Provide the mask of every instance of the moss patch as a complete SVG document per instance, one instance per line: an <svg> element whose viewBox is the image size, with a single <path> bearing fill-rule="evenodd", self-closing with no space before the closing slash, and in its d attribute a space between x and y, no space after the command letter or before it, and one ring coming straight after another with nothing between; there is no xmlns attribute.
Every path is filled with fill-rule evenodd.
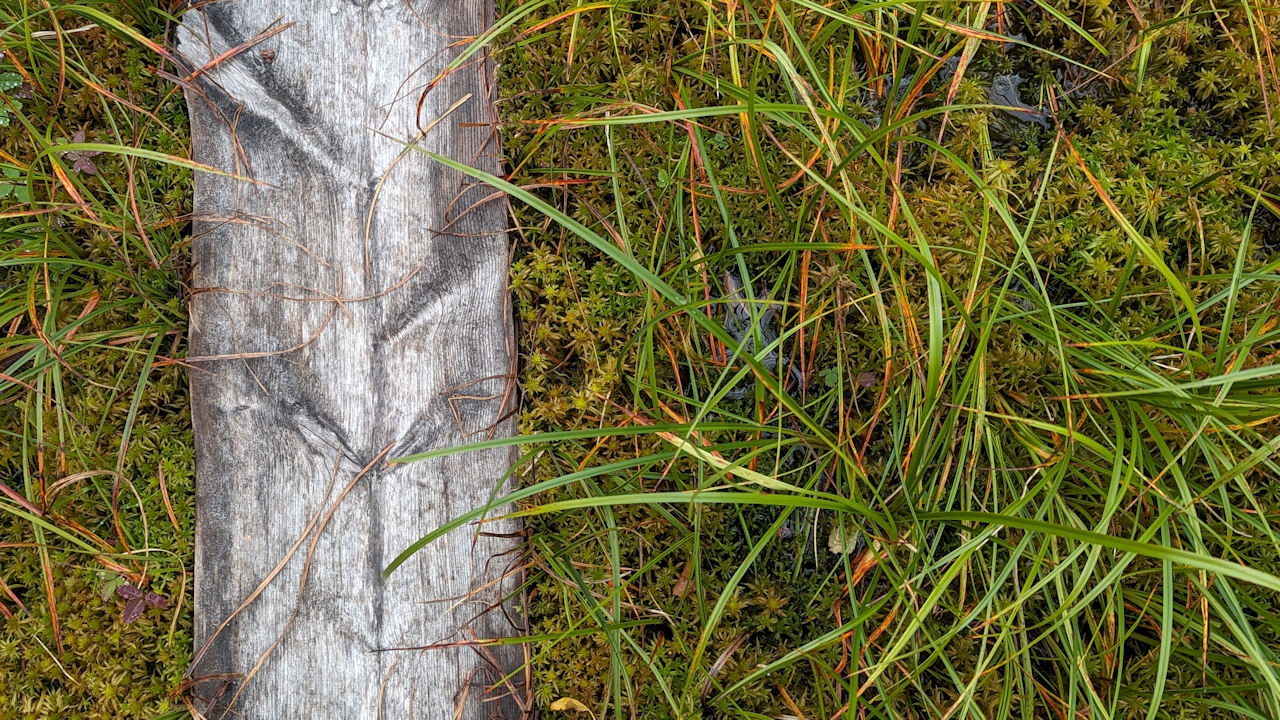
<svg viewBox="0 0 1280 720"><path fill-rule="evenodd" d="M162 39L168 22L156 5L143 3L53 4L7 3L0 6L5 55L0 70L23 78L4 97L18 100L0 134L1 160L10 191L0 201L5 217L0 223L0 412L0 479L8 496L0 510L0 710L1 718L154 718L181 705L173 696L191 655L190 582L193 518L193 459L185 373L174 360L184 353L185 312L182 305L191 181L189 172L168 164L133 160L111 148L138 147L186 158L187 127L183 98L155 70L161 59L124 34L126 27ZM166 596L167 608L151 608L132 624L122 618L126 601L116 589L126 582ZM111 146L98 151L61 148L76 141Z"/></svg>
<svg viewBox="0 0 1280 720"><path fill-rule="evenodd" d="M777 480L846 498L867 514L682 502L601 504L609 496L722 486L730 480L651 434L545 445L525 457L525 483L580 477L527 504L533 541L526 601L536 642L532 660L538 705L574 698L602 717L759 717L1120 716L1209 717L1280 711L1265 663L1243 660L1235 643L1271 648L1273 593L1162 564L1161 548L1183 548L1276 573L1268 439L1275 429L1274 360L1277 244L1275 120L1267 114L1280 88L1265 58L1279 25L1274 8L1100 3L1007 4L980 17L976 8L789 2L709 4L693 1L596 6L554 2L530 11L498 45L504 140L513 179L659 276L690 302L672 303L589 242L530 207L517 207L512 283L522 329L523 432L697 421L711 424L692 441ZM725 400L736 364L693 314L723 318L726 270L748 279L750 298L779 303L784 353L808 382L787 387L793 407L758 380L747 402ZM1047 118L1048 128L993 104L992 85L1017 77L1019 99ZM1082 541L1062 527L1142 540L1153 555L1137 558ZM963 512L1052 522L1053 532L998 531ZM973 37L984 37L955 87L956 60Z"/></svg>

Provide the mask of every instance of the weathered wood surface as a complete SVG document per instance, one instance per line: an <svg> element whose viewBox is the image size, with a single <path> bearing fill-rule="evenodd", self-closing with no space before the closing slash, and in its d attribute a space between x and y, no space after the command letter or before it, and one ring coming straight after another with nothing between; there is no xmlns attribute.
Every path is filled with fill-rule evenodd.
<svg viewBox="0 0 1280 720"><path fill-rule="evenodd" d="M394 556L433 527L488 500L513 458L502 449L387 468L385 459L483 438L495 422L498 435L513 430L501 417L513 349L506 287L507 249L503 210L490 193L389 138L410 142L441 116L420 145L495 172L498 150L491 137L491 93L481 63L468 64L430 92L418 108L423 89L458 51L447 47L482 30L492 11L484 0L380 1L243 0L212 2L184 15L178 50L196 72L188 92L195 160L260 181L260 185L204 173L196 175L191 378L197 457L196 646L207 646L193 669L196 696L213 701L209 716L275 720L456 717L519 717L511 699L482 698L497 676L475 649L390 650L466 639L465 625L480 637L513 632L502 611L477 617L511 582L491 583L483 593L458 599L504 573L511 541L485 537L463 528L418 555L384 582L380 573Z"/></svg>

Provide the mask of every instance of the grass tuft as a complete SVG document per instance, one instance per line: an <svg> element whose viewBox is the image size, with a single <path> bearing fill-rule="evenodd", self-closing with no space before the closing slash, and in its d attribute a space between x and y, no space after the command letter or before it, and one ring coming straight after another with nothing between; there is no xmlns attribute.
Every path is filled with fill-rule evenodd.
<svg viewBox="0 0 1280 720"><path fill-rule="evenodd" d="M0 487L0 718L152 718L182 705L171 696L190 660L191 642L189 571L192 548L192 445L185 376L177 360L184 352L183 276L186 272L191 183L189 169L159 160L189 157L185 109L181 95L156 73L164 59L155 53L172 18L159 5L145 2L38 3L0 0L0 81L0 93L6 120L0 126ZM130 585L167 596L167 609L150 608L135 622L125 622L123 587Z"/></svg>

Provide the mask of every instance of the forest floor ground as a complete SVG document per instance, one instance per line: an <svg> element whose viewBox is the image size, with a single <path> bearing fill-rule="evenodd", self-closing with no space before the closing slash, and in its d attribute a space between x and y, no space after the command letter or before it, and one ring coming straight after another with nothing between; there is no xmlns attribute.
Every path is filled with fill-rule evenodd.
<svg viewBox="0 0 1280 720"><path fill-rule="evenodd" d="M533 703L545 713L621 718L1280 718L1280 329L1280 147L1279 7L1269 0L1173 3L1058 0L978 3L781 0L504 0L484 50L496 61L514 251L511 285L520 331L521 511L529 531L525 580L515 600L528 616ZM191 177L184 102L164 53L175 16L153 0L65 3L0 0L0 676L0 718L185 717L180 688L191 655L192 455L184 357Z"/></svg>

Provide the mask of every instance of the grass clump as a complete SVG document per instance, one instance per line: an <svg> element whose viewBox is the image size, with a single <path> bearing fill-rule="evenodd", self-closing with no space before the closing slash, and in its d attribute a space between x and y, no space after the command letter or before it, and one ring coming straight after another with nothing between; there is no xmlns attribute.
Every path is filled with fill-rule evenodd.
<svg viewBox="0 0 1280 720"><path fill-rule="evenodd" d="M191 654L190 588L186 575L192 553L192 445L184 371L175 360L184 350L183 276L185 272L191 177L178 158L188 157L185 106L175 86L161 77L164 60L146 38L162 39L170 18L159 4L132 2L44 3L0 0L0 81L6 120L0 128L0 456L0 704L2 718L155 718L181 704L172 697ZM163 594L168 606L126 623L119 589L126 584ZM152 162L129 154L136 147L171 156L171 163Z"/></svg>
<svg viewBox="0 0 1280 720"><path fill-rule="evenodd" d="M533 702L543 709L587 707L596 717L1154 718L1275 717L1280 713L1276 462L1277 174L1274 109L1280 82L1270 60L1279 27L1276 8L1255 3L1119 4L1042 0L1015 4L675 1L614 3L510 2L495 42L510 181L482 178L512 193L517 253L511 273L522 338L523 454L518 509L530 529L528 577L519 599L530 618ZM750 315L754 341L725 330L729 311ZM764 317L782 334L770 345Z"/></svg>

